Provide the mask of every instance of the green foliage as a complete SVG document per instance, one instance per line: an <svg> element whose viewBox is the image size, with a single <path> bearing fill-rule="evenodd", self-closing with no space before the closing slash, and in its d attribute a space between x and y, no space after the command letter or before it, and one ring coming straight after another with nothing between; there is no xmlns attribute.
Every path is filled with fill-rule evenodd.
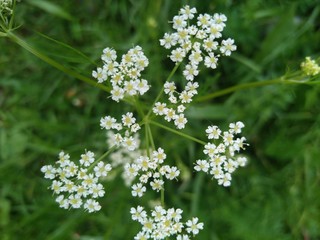
<svg viewBox="0 0 320 240"><path fill-rule="evenodd" d="M201 145L176 136L157 127L153 129L154 139L176 151L168 153L170 161L182 168L182 181L166 184L166 203L181 208L191 216L195 215L206 224L198 239L227 240L249 239L320 239L320 126L320 85L282 85L278 84L242 90L196 104L188 111L189 126L184 130L200 139L205 139L204 131L207 125L216 124L224 130L229 122L240 120L246 124L245 135L248 139L249 165L236 173L231 187L226 189L219 186L207 176L192 171L194 161L202 156ZM130 219L130 207L137 204L119 176L106 183L107 195L102 201L102 212L92 214L73 210L67 211L59 209L47 188L49 183L44 180L40 171L41 166L53 163L61 149L67 150L75 159L85 149L94 150L98 156L106 151L105 137L99 126L99 118L107 114L120 115L128 107L123 103L117 105L107 100L108 96L104 91L79 81L48 65L6 38L0 38L0 183L0 239L6 240L17 239L132 239L140 227ZM152 87L149 99L157 93L174 65L166 59L167 52L159 46L159 39L169 28L168 22L181 6L182 2L165 0L153 1L84 1L43 1L29 0L19 2L16 7L16 22L22 25L15 31L27 42L62 65L88 76L96 66L102 49L109 46L123 53L136 44L141 45L150 61L146 77L151 83ZM237 53L231 59L223 59L216 71L201 70L199 79L202 95L243 83L266 81L298 69L305 56L319 57L320 51L320 8L315 1L234 1L228 0L206 1L187 1L203 13L223 12L229 19L225 35L234 38L238 47ZM154 196L149 195L144 199L146 206Z"/></svg>

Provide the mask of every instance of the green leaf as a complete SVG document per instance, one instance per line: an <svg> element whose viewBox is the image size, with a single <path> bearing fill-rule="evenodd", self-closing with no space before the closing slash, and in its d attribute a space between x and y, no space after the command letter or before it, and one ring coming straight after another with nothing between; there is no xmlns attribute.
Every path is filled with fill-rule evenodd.
<svg viewBox="0 0 320 240"><path fill-rule="evenodd" d="M59 6L51 2L42 0L28 0L27 2L32 5L37 7L51 14L64 19L72 21L74 20L72 16L66 11Z"/></svg>

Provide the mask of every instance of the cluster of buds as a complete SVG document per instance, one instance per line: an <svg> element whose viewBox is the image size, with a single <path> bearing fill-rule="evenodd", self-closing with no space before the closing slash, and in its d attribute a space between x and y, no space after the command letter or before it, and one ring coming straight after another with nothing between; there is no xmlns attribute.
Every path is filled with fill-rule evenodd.
<svg viewBox="0 0 320 240"><path fill-rule="evenodd" d="M12 0L0 0L0 12L2 16L2 14L5 15L11 15L12 13Z"/></svg>
<svg viewBox="0 0 320 240"><path fill-rule="evenodd" d="M51 189L53 193L58 195L55 202L58 202L60 207L65 209L74 208L80 208L82 207L89 212L99 211L101 207L99 203L95 199L105 196L104 186L98 182L100 178L106 177L111 170L112 169L110 164L105 164L101 161L95 163L94 152L88 151L84 154L82 154L78 164L77 164L70 160L70 156L62 151L59 154L59 159L54 166L50 165L46 165L41 168L41 171L45 174L45 178L52 180Z"/></svg>
<svg viewBox="0 0 320 240"><path fill-rule="evenodd" d="M132 112L127 112L126 114L122 115L121 123L119 122L114 118L110 116L106 116L100 119L100 125L102 129L111 130L117 131L117 132L114 136L114 144L118 146L122 146L130 151L134 151L138 147L138 143L135 138L134 135L139 129L140 131L140 125L136 122L136 118L134 117ZM121 132L123 133L125 134L121 134Z"/></svg>
<svg viewBox="0 0 320 240"><path fill-rule="evenodd" d="M167 210L161 206L157 206L151 211L151 215L150 217L141 205L136 208L131 208L131 213L133 221L138 221L142 226L142 230L135 236L134 240L149 239L156 239L154 240L166 239L171 236L176 236L176 240L188 240L190 239L199 233L199 230L202 230L204 225L203 223L199 222L198 218L194 217L186 222L185 223L181 222L182 216L183 211L177 207L177 209L171 208Z"/></svg>
<svg viewBox="0 0 320 240"><path fill-rule="evenodd" d="M304 62L303 60L302 64L301 62L301 68L304 73L309 76L314 76L320 73L320 67L316 62L316 61L311 59L310 57L306 57Z"/></svg>
<svg viewBox="0 0 320 240"><path fill-rule="evenodd" d="M241 167L245 166L247 161L246 157L242 156L236 156L236 153L245 148L245 145L249 145L244 141L247 140L243 137L239 138L235 138L236 135L241 133L241 129L245 126L241 121L234 123L229 124L229 130L223 132L216 126L209 126L206 130L207 135L209 140L214 140L214 142L210 142L205 145L204 153L209 157L205 160L197 160L194 169L197 171L202 171L211 174L214 178L218 180L218 184L226 187L231 185L231 175L239 166Z"/></svg>
<svg viewBox="0 0 320 240"><path fill-rule="evenodd" d="M108 80L112 88L111 92L111 96L113 100L119 102L119 100L123 99L125 95L132 96L138 95L142 95L148 91L150 87L146 79L141 79L141 72L148 66L149 62L148 58L144 54L140 46L136 46L123 55L120 63L116 62L117 57L116 50L109 48L105 48L101 57L104 64L102 68L100 66L97 70L92 72L92 76L98 80L98 83L102 83Z"/></svg>
<svg viewBox="0 0 320 240"><path fill-rule="evenodd" d="M166 158L166 154L162 148L158 148L158 150L152 152L152 156L150 158L147 156L140 156L132 163L127 163L124 168L125 172L124 173L127 179L131 180L131 182L135 180L139 175L139 182L132 185L132 196L137 197L142 197L146 190L145 184L147 184L150 180L150 185L152 189L158 192L163 189L163 185L164 183L163 179L164 177L169 180L172 180L179 176L180 170L175 166L163 165L164 161Z"/></svg>

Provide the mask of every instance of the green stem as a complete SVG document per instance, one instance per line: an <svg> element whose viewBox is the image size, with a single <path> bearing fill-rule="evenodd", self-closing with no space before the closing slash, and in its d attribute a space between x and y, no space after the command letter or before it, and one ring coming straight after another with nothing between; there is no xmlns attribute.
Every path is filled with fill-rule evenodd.
<svg viewBox="0 0 320 240"><path fill-rule="evenodd" d="M151 144L152 149L155 150L155 144L153 138L153 137L149 123L148 122L145 126L147 130L149 136L149 140Z"/></svg>
<svg viewBox="0 0 320 240"><path fill-rule="evenodd" d="M13 41L34 55L50 65L63 72L69 75L96 87L97 87L103 90L103 91L110 92L110 88L101 84L99 84L95 81L90 78L86 77L71 69L67 68L54 60L43 54L30 45L22 39L10 31L8 31L7 33L6 31L7 37L8 37Z"/></svg>
<svg viewBox="0 0 320 240"><path fill-rule="evenodd" d="M115 145L113 146L99 158L88 168L88 171L91 171L93 169L95 165L101 161L106 157L118 147Z"/></svg>
<svg viewBox="0 0 320 240"><path fill-rule="evenodd" d="M149 122L145 124L146 133L148 141L150 141L150 143L152 147L153 150L155 150L155 146L151 130ZM160 191L161 206L164 207L165 207L165 190L163 186ZM160 179L163 180L163 176L161 175L160 174ZM149 156L150 158L150 153Z"/></svg>
<svg viewBox="0 0 320 240"><path fill-rule="evenodd" d="M251 88L264 86L276 84L285 84L289 85L296 84L306 84L310 85L319 83L318 81L314 82L310 81L309 79L307 80L301 80L297 79L297 80L290 79L286 79L283 77L282 77L274 79L260 82L255 82L245 83L230 87L201 97L196 98L194 102L202 102L211 99L219 97L239 90L247 89ZM297 74L296 73L292 76L296 76Z"/></svg>
<svg viewBox="0 0 320 240"><path fill-rule="evenodd" d="M308 81L295 80L285 79L282 77L274 79L265 81L258 82L254 82L241 84L234 86L215 92L195 99L195 102L202 102L211 99L219 97L236 91L246 89L262 86L264 86L276 84L290 84L288 85L295 84L313 84L312 82Z"/></svg>
<svg viewBox="0 0 320 240"><path fill-rule="evenodd" d="M162 95L164 90L164 87L162 87L162 88L157 96L150 109L146 116L148 119L150 115L151 115L152 111L153 108L156 103L157 101L158 103L158 101ZM166 82L170 81L170 79L171 79L178 68L180 66L181 62L175 65L175 66L170 73L166 80Z"/></svg>
<svg viewBox="0 0 320 240"><path fill-rule="evenodd" d="M133 100L135 104L134 104L136 108L138 113L141 117L143 120L145 116L145 115L143 111L139 100L138 97L135 96L134 95Z"/></svg>
<svg viewBox="0 0 320 240"><path fill-rule="evenodd" d="M152 121L148 121L152 124L159 127L169 131L183 137L193 141L199 143L203 145L207 145L205 144L207 143L199 139L193 137L189 135L176 130L161 124L151 120Z"/></svg>

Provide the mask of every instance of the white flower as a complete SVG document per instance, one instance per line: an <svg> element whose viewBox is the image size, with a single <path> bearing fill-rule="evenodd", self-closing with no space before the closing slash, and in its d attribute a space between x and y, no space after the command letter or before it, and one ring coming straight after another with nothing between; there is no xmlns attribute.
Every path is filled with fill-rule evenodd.
<svg viewBox="0 0 320 240"><path fill-rule="evenodd" d="M232 180L231 175L230 173L224 173L226 174L222 174L221 178L218 180L218 184L220 185L224 185L222 186L227 187L231 185L231 178Z"/></svg>
<svg viewBox="0 0 320 240"><path fill-rule="evenodd" d="M193 219L186 222L187 229L186 227L186 229L188 233L192 233L193 235L197 235L199 232L199 230L202 230L204 225L203 223L198 223L198 219L197 217L193 217L195 218L191 218Z"/></svg>
<svg viewBox="0 0 320 240"><path fill-rule="evenodd" d="M209 55L205 57L205 61L204 63L206 67L214 69L217 68L218 58L214 55L215 54L211 52L208 54Z"/></svg>
<svg viewBox="0 0 320 240"><path fill-rule="evenodd" d="M125 81L124 84L124 89L125 93L126 93L131 96L133 96L137 94L137 82L133 80L129 80L131 81Z"/></svg>
<svg viewBox="0 0 320 240"><path fill-rule="evenodd" d="M175 92L176 88L175 83L173 82L165 82L164 87L164 92L167 94L173 94Z"/></svg>
<svg viewBox="0 0 320 240"><path fill-rule="evenodd" d="M193 50L190 55L189 57L190 63L190 65L196 65L196 66L203 60L202 53L200 50L200 45L198 48L196 43L195 42L193 46L196 50ZM197 74L195 75L194 73L195 77Z"/></svg>
<svg viewBox="0 0 320 240"><path fill-rule="evenodd" d="M235 160L238 162L239 166L244 167L247 163L247 158L245 157L239 157Z"/></svg>
<svg viewBox="0 0 320 240"><path fill-rule="evenodd" d="M228 40L222 40L222 46L220 48L220 52L225 55L228 56L230 56L232 51L235 51L237 49L236 45L232 45L234 44L234 40L230 38L226 39Z"/></svg>
<svg viewBox="0 0 320 240"><path fill-rule="evenodd" d="M163 221L165 218L166 213L167 213L165 209L161 206L155 206L155 208L151 213L151 214L154 218L154 221L157 222Z"/></svg>
<svg viewBox="0 0 320 240"><path fill-rule="evenodd" d="M82 199L77 195L70 195L68 199L69 199L69 201L70 205L74 208L80 208L82 204Z"/></svg>
<svg viewBox="0 0 320 240"><path fill-rule="evenodd" d="M214 176L215 179L219 179L223 177L224 173L221 166L212 166L211 171L210 169L210 174Z"/></svg>
<svg viewBox="0 0 320 240"><path fill-rule="evenodd" d="M143 170L141 171L147 171L150 167L150 163L151 163L149 158L146 156L141 156L137 159L136 163L140 166L139 168Z"/></svg>
<svg viewBox="0 0 320 240"><path fill-rule="evenodd" d="M106 130L113 129L115 128L116 120L115 118L108 116L106 116L100 119L100 124L101 128L108 129Z"/></svg>
<svg viewBox="0 0 320 240"><path fill-rule="evenodd" d="M182 235L178 235L176 240L190 240L189 236L184 234Z"/></svg>
<svg viewBox="0 0 320 240"><path fill-rule="evenodd" d="M132 196L137 197L135 196L142 197L144 193L145 191L146 193L146 187L141 184L142 183L136 183L138 184L134 184L132 187L132 192L131 190Z"/></svg>
<svg viewBox="0 0 320 240"><path fill-rule="evenodd" d="M45 165L47 166L43 166L41 169L41 172L45 173L45 178L52 179L56 178L55 177L56 169L51 165Z"/></svg>
<svg viewBox="0 0 320 240"><path fill-rule="evenodd" d="M178 168L174 166L172 167L167 167L166 170L166 175L165 175L167 179L172 180L177 177L179 176L180 172L180 170L176 169Z"/></svg>
<svg viewBox="0 0 320 240"><path fill-rule="evenodd" d="M108 76L112 76L117 73L118 73L119 70L118 69L119 64L116 62L110 62L112 61L105 63L105 65L103 67L103 71L105 71Z"/></svg>
<svg viewBox="0 0 320 240"><path fill-rule="evenodd" d="M230 133L234 133L237 134L241 133L241 129L245 126L244 125L241 121L239 121L235 123L230 123L229 126L230 129L229 130Z"/></svg>
<svg viewBox="0 0 320 240"><path fill-rule="evenodd" d="M235 161L231 159L227 160L229 161L224 162L224 169L225 171L230 173L230 174L235 171L238 166L238 163Z"/></svg>
<svg viewBox="0 0 320 240"><path fill-rule="evenodd" d="M232 133L228 132L223 132L223 139L225 146L228 146L233 144L233 140L234 136Z"/></svg>
<svg viewBox="0 0 320 240"><path fill-rule="evenodd" d="M178 49L174 49L171 53L170 58L172 61L177 63L182 61L183 59L186 55L185 51L181 48L176 48Z"/></svg>
<svg viewBox="0 0 320 240"><path fill-rule="evenodd" d="M225 27L225 23L223 23L227 21L227 17L223 14L221 14L215 13L213 16L213 18L216 24L218 24L222 26L223 27Z"/></svg>
<svg viewBox="0 0 320 240"><path fill-rule="evenodd" d="M69 207L69 203L70 204L68 199L65 199L63 195L59 195L56 199L56 201L59 205L59 207L66 209L70 208Z"/></svg>
<svg viewBox="0 0 320 240"><path fill-rule="evenodd" d="M89 213L95 212L100 210L101 208L100 204L96 201L92 199L89 199L85 202L84 207L87 211L88 210Z"/></svg>
<svg viewBox="0 0 320 240"><path fill-rule="evenodd" d="M163 180L159 179L153 179L155 180L150 182L150 187L151 185L152 189L158 192L159 191L163 188L164 182Z"/></svg>
<svg viewBox="0 0 320 240"><path fill-rule="evenodd" d="M210 16L209 14L199 14L198 18L196 19L198 20L197 23L198 26L203 28L207 28L209 26L211 17Z"/></svg>
<svg viewBox="0 0 320 240"><path fill-rule="evenodd" d="M135 221L137 221L141 223L145 221L147 216L146 212L142 206L137 206L137 208L132 207L130 211L131 215L132 215L132 219Z"/></svg>
<svg viewBox="0 0 320 240"><path fill-rule="evenodd" d="M205 148L203 152L205 153L203 154L207 154L210 158L211 156L211 158L215 156L214 155L218 153L216 145L213 143L207 143L205 146Z"/></svg>
<svg viewBox="0 0 320 240"><path fill-rule="evenodd" d="M129 127L133 124L134 124L136 120L133 116L133 113L132 112L128 112L124 115L122 115L122 122L124 126Z"/></svg>
<svg viewBox="0 0 320 240"><path fill-rule="evenodd" d="M177 99L172 93L169 98L169 100L172 104L176 104L177 103Z"/></svg>
<svg viewBox="0 0 320 240"><path fill-rule="evenodd" d="M94 153L90 151L86 152L85 154L81 154L80 164L85 166L87 167L91 165L94 161L95 160L94 155Z"/></svg>
<svg viewBox="0 0 320 240"><path fill-rule="evenodd" d="M137 123L133 124L132 123L130 130L132 133L136 133L137 131L141 129L140 125Z"/></svg>
<svg viewBox="0 0 320 240"><path fill-rule="evenodd" d="M213 39L219 38L223 36L222 35L221 32L223 31L223 27L221 25L217 24L212 24L209 26L208 27L206 31L209 35L210 33L210 38Z"/></svg>
<svg viewBox="0 0 320 240"><path fill-rule="evenodd" d="M103 53L101 57L102 60L107 63L110 62L111 62L115 61L117 57L116 52L114 49L109 48L105 48L103 51Z"/></svg>
<svg viewBox="0 0 320 240"><path fill-rule="evenodd" d="M182 91L179 97L179 99L180 99L182 103L190 103L192 100L193 94L190 92L185 90L183 91Z"/></svg>
<svg viewBox="0 0 320 240"><path fill-rule="evenodd" d="M211 52L218 49L218 42L216 41L213 40L215 39L208 38L206 39L204 39L203 43L203 47L207 52Z"/></svg>
<svg viewBox="0 0 320 240"><path fill-rule="evenodd" d="M158 148L158 150L157 151L153 151L152 155L154 162L155 160L158 164L162 164L166 158L166 155L163 149L162 148Z"/></svg>
<svg viewBox="0 0 320 240"><path fill-rule="evenodd" d="M194 168L197 172L198 171L208 172L210 166L208 162L205 160L198 160L197 159L196 164Z"/></svg>
<svg viewBox="0 0 320 240"><path fill-rule="evenodd" d="M197 11L196 8L191 8L187 5L180 9L179 14L183 16L184 19L193 19L194 17L194 13L195 15Z"/></svg>
<svg viewBox="0 0 320 240"><path fill-rule="evenodd" d="M139 93L141 95L142 95L147 92L150 88L149 84L148 86L148 81L144 79L140 80L137 80L136 89Z"/></svg>
<svg viewBox="0 0 320 240"><path fill-rule="evenodd" d="M183 113L185 111L186 107L185 106L181 104L181 106L180 104L177 108L177 112L179 113Z"/></svg>
<svg viewBox="0 0 320 240"><path fill-rule="evenodd" d="M92 184L92 186L90 188L89 192L92 196L93 198L102 197L104 196L105 192L103 188L103 185L99 183L100 184Z"/></svg>
<svg viewBox="0 0 320 240"><path fill-rule="evenodd" d="M90 188L95 184L98 182L98 178L94 176L94 175L90 173L91 174L89 174L85 176L84 176L82 184L86 187Z"/></svg>
<svg viewBox="0 0 320 240"><path fill-rule="evenodd" d="M101 83L107 80L107 74L105 70L106 69L98 68L97 67L97 71L92 71L92 76L97 79L98 79L98 83Z"/></svg>
<svg viewBox="0 0 320 240"><path fill-rule="evenodd" d="M193 81L195 76L196 76L200 73L199 72L196 65L192 65L188 64L183 72L183 74L188 81Z"/></svg>
<svg viewBox="0 0 320 240"><path fill-rule="evenodd" d="M188 82L186 88L185 86L185 90L189 93L188 94L193 96L197 94L197 92L198 94L197 89L199 86L198 82Z"/></svg>
<svg viewBox="0 0 320 240"><path fill-rule="evenodd" d="M160 115L161 116L165 114L166 106L166 104L165 103L157 102L156 103L154 107L153 106L153 111L156 115Z"/></svg>
<svg viewBox="0 0 320 240"><path fill-rule="evenodd" d="M112 97L113 100L117 102L119 102L119 100L123 99L125 91L121 87L115 86L113 86L113 88L110 93L111 93Z"/></svg>
<svg viewBox="0 0 320 240"><path fill-rule="evenodd" d="M55 194L59 194L61 191L61 187L63 183L60 181L54 180L52 183L51 188Z"/></svg>
<svg viewBox="0 0 320 240"><path fill-rule="evenodd" d="M173 19L173 28L178 30L179 29L185 28L187 25L187 23L184 17L182 16L175 16Z"/></svg>
<svg viewBox="0 0 320 240"><path fill-rule="evenodd" d="M208 126L208 128L206 130L207 136L208 134L208 139L219 139L221 132L221 130L216 126Z"/></svg>
<svg viewBox="0 0 320 240"><path fill-rule="evenodd" d="M96 177L102 177L100 176L106 177L111 170L112 168L110 164L103 164L105 163L101 161L97 164L98 165L94 167L94 170Z"/></svg>
<svg viewBox="0 0 320 240"><path fill-rule="evenodd" d="M175 126L179 129L183 129L184 128L186 123L187 123L187 119L185 117L183 113L182 113L178 115L175 115L174 118L174 122Z"/></svg>
<svg viewBox="0 0 320 240"><path fill-rule="evenodd" d="M173 46L177 44L177 38L176 34L171 34L165 33L163 39L160 39L160 45L166 47L164 48L169 49Z"/></svg>
<svg viewBox="0 0 320 240"><path fill-rule="evenodd" d="M56 162L60 164L60 167L64 167L70 164L70 158L69 154L65 154L62 150L59 154L59 160Z"/></svg>
<svg viewBox="0 0 320 240"><path fill-rule="evenodd" d="M173 119L175 118L176 114L174 109L170 108L166 108L165 115L165 120L169 122Z"/></svg>

